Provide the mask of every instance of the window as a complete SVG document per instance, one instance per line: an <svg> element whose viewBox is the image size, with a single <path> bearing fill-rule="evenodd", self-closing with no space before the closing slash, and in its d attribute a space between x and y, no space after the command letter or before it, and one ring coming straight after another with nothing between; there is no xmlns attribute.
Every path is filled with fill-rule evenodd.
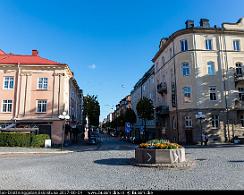
<svg viewBox="0 0 244 195"><path fill-rule="evenodd" d="M191 88L189 87L185 87L183 88L184 100L186 102L192 102L190 101L191 99Z"/></svg>
<svg viewBox="0 0 244 195"><path fill-rule="evenodd" d="M217 99L216 96L216 87L214 86L210 87L209 88L210 100L216 100Z"/></svg>
<svg viewBox="0 0 244 195"><path fill-rule="evenodd" d="M189 76L190 74L190 68L188 63L183 63L182 66L182 72L183 76Z"/></svg>
<svg viewBox="0 0 244 195"><path fill-rule="evenodd" d="M212 50L213 49L212 46L212 40L210 39L209 39L205 40L206 51L207 50Z"/></svg>
<svg viewBox="0 0 244 195"><path fill-rule="evenodd" d="M47 89L48 87L48 78L39 78L38 83L38 89Z"/></svg>
<svg viewBox="0 0 244 195"><path fill-rule="evenodd" d="M219 126L219 116L217 115L212 115L212 127L214 128L218 128Z"/></svg>
<svg viewBox="0 0 244 195"><path fill-rule="evenodd" d="M176 120L174 116L172 118L172 129L176 129Z"/></svg>
<svg viewBox="0 0 244 195"><path fill-rule="evenodd" d="M192 121L191 117L187 116L185 118L185 127L192 127Z"/></svg>
<svg viewBox="0 0 244 195"><path fill-rule="evenodd" d="M242 128L243 126L244 128L244 115L241 115L240 120Z"/></svg>
<svg viewBox="0 0 244 195"><path fill-rule="evenodd" d="M164 56L162 56L161 61L162 61L162 65L164 65L165 64L165 60Z"/></svg>
<svg viewBox="0 0 244 195"><path fill-rule="evenodd" d="M181 48L182 53L183 52L188 50L188 44L187 40L181 40L180 42Z"/></svg>
<svg viewBox="0 0 244 195"><path fill-rule="evenodd" d="M239 97L240 101L244 101L244 88L238 88L239 93Z"/></svg>
<svg viewBox="0 0 244 195"><path fill-rule="evenodd" d="M173 56L173 51L171 47L169 53L170 51L170 58L174 57Z"/></svg>
<svg viewBox="0 0 244 195"><path fill-rule="evenodd" d="M236 63L236 75L238 76L242 76L242 63L238 63L240 62Z"/></svg>
<svg viewBox="0 0 244 195"><path fill-rule="evenodd" d="M2 108L2 112L12 112L12 100L3 100Z"/></svg>
<svg viewBox="0 0 244 195"><path fill-rule="evenodd" d="M37 112L40 113L45 113L47 110L47 100L38 100L37 103Z"/></svg>
<svg viewBox="0 0 244 195"><path fill-rule="evenodd" d="M234 51L240 51L240 40L233 40L233 47Z"/></svg>
<svg viewBox="0 0 244 195"><path fill-rule="evenodd" d="M146 86L144 84L143 89L144 92L146 90Z"/></svg>
<svg viewBox="0 0 244 195"><path fill-rule="evenodd" d="M13 89L14 87L14 77L7 76L9 77L4 77L4 89Z"/></svg>
<svg viewBox="0 0 244 195"><path fill-rule="evenodd" d="M208 71L208 75L215 75L215 69L214 62L208 62L207 65Z"/></svg>

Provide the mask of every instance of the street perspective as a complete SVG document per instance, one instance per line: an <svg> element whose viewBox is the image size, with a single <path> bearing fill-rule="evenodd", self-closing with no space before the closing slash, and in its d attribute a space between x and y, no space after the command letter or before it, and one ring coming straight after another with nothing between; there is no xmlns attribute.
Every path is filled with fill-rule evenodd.
<svg viewBox="0 0 244 195"><path fill-rule="evenodd" d="M244 17L243 12L244 0L218 0L214 1L206 0L202 3L191 0L170 1L158 0L149 1L145 0L102 0L38 1L0 0L0 18L1 23L0 44L0 194L148 194L156 194L162 191L244 191Z"/></svg>

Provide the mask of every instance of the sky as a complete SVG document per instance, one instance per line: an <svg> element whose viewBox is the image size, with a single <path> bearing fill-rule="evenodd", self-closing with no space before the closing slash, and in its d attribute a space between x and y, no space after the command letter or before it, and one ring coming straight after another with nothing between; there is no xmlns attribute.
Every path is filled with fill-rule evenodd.
<svg viewBox="0 0 244 195"><path fill-rule="evenodd" d="M8 53L23 54L31 54L31 49L38 49L40 56L59 62L68 64L72 70L78 83L84 94L97 95L101 108L101 113L100 120L102 120L107 114L115 109L115 105L124 97L129 94L135 84L152 65L152 59L159 47L159 42L161 38L169 36L176 31L185 28L185 21L188 19L195 20L195 25L199 25L200 18L206 18L210 20L211 27L215 25L220 26L224 22L237 22L239 18L244 17L244 0L206 0L202 1L194 0L80 0L0 0L0 49Z"/></svg>

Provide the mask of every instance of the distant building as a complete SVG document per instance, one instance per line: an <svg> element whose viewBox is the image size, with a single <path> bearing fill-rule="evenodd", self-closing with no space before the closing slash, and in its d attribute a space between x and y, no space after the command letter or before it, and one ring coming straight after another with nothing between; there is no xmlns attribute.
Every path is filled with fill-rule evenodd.
<svg viewBox="0 0 244 195"><path fill-rule="evenodd" d="M152 66L143 76L136 84L131 92L131 104L132 108L136 114L137 118L137 121L135 125L134 126L137 132L137 136L140 132L140 129L145 126L144 125L143 122L138 116L136 108L137 104L140 100L141 98L145 97L152 100L153 104L155 104L156 98L156 94L154 66ZM156 129L156 115L154 120L147 121L146 129L145 134L146 139L152 139L160 136L158 131Z"/></svg>
<svg viewBox="0 0 244 195"><path fill-rule="evenodd" d="M40 57L37 50L32 50L32 55L24 55L8 54L0 50L0 83L3 87L0 88L0 127L3 128L8 126L27 127L39 127L39 133L45 133L50 135L53 144L61 144L63 139L63 122L57 117L65 111L70 115L71 119L67 122L66 129L64 136L66 140L77 139L78 128L81 128L82 123L83 97L83 92L79 87L70 68L67 64L63 64Z"/></svg>

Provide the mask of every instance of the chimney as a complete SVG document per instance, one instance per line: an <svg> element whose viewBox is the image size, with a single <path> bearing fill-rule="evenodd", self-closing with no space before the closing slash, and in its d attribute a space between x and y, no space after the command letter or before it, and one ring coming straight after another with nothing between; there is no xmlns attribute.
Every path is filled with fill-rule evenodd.
<svg viewBox="0 0 244 195"><path fill-rule="evenodd" d="M200 27L205 28L210 28L209 20L207 19L203 19L203 17L200 21Z"/></svg>
<svg viewBox="0 0 244 195"><path fill-rule="evenodd" d="M32 56L38 56L39 53L38 50L32 50Z"/></svg>
<svg viewBox="0 0 244 195"><path fill-rule="evenodd" d="M188 20L184 23L186 24L186 29L191 28L195 27L194 26L194 21L192 20Z"/></svg>
<svg viewBox="0 0 244 195"><path fill-rule="evenodd" d="M160 43L159 48L160 48L165 44L168 39L169 38L162 38L160 41Z"/></svg>

